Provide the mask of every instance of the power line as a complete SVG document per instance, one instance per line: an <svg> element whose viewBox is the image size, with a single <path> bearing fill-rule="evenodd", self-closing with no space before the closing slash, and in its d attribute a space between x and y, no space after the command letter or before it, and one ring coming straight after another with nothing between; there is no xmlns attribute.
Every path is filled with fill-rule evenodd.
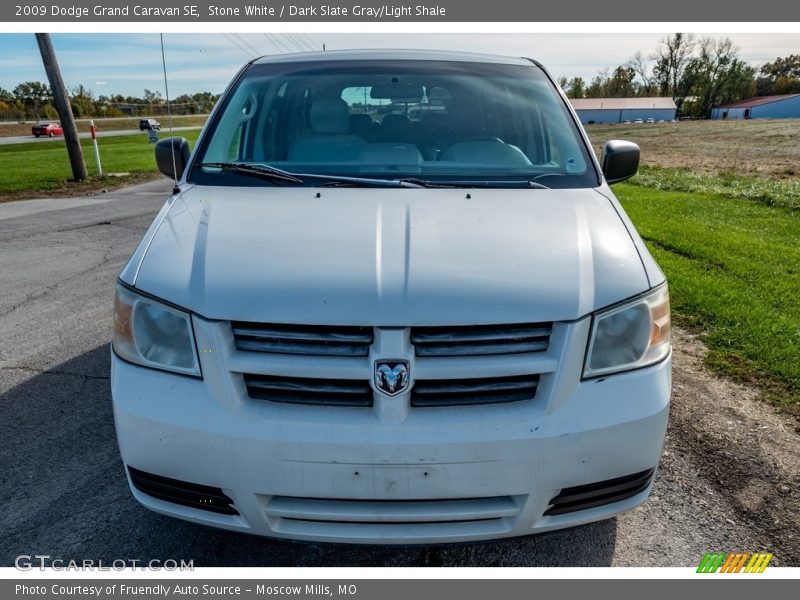
<svg viewBox="0 0 800 600"><path fill-rule="evenodd" d="M299 34L302 38L306 39L308 43L310 48L313 51L317 51L318 47L316 40L308 34L304 33L300 34Z"/></svg>
<svg viewBox="0 0 800 600"><path fill-rule="evenodd" d="M264 33L265 38L281 53L290 53L293 51L273 34L268 34Z"/></svg>
<svg viewBox="0 0 800 600"><path fill-rule="evenodd" d="M232 37L225 33L220 34L224 37L235 46L246 54L252 58L255 57L250 51L246 49L232 38Z"/></svg>
<svg viewBox="0 0 800 600"><path fill-rule="evenodd" d="M255 57L258 57L264 54L263 53L245 40L243 36L239 34L231 34L238 39L248 48L254 53Z"/></svg>
<svg viewBox="0 0 800 600"><path fill-rule="evenodd" d="M310 49L313 50L305 40L301 38L299 34L295 33L288 34L295 40L302 51L306 52Z"/></svg>
<svg viewBox="0 0 800 600"><path fill-rule="evenodd" d="M308 51L308 47L305 41L298 35L290 32L287 36L295 45L300 51Z"/></svg>
<svg viewBox="0 0 800 600"><path fill-rule="evenodd" d="M291 34L283 34L283 40L286 44L288 46L292 48L292 50L298 50L302 52L304 49L292 36Z"/></svg>

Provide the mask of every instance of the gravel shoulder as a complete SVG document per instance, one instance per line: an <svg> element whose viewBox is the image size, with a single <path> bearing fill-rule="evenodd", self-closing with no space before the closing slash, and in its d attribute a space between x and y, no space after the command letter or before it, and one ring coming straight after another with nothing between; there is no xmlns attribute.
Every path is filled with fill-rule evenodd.
<svg viewBox="0 0 800 600"><path fill-rule="evenodd" d="M694 515L692 522L682 524L686 536L699 535L713 543L708 549L726 551L765 551L775 553L775 565L800 566L800 424L796 417L778 412L775 408L757 400L759 390L714 376L703 365L706 349L697 335L678 329L674 341L673 394L668 435L656 489L650 503L653 510L663 509L668 523L674 518L668 514L677 507L682 515Z"/></svg>

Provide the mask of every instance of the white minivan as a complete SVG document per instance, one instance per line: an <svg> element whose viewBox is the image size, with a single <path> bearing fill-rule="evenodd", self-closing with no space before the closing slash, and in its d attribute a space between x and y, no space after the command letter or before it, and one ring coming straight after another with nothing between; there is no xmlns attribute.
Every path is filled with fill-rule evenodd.
<svg viewBox="0 0 800 600"><path fill-rule="evenodd" d="M119 277L116 291L112 362L112 392L118 442L132 494L153 511L207 525L271 537L355 543L437 543L521 536L609 518L642 504L651 490L665 435L671 386L670 314L666 280L608 186L636 174L640 149L630 142L608 141L599 164L577 117L547 70L533 60L458 53L378 50L297 54L255 59L239 72L216 106L192 153L183 138L166 138L155 147L159 169L175 179L175 188Z"/></svg>

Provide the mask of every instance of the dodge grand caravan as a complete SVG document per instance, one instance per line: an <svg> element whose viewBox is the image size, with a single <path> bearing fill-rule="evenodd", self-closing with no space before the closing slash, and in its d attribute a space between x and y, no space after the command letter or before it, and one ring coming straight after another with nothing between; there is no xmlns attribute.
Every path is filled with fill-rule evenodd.
<svg viewBox="0 0 800 600"><path fill-rule="evenodd" d="M426 543L489 539L538 533L604 519L633 509L649 495L665 436L671 377L670 315L666 280L608 186L635 174L640 150L630 142L607 142L600 162L563 94L542 66L532 60L456 53L376 51L310 53L252 60L239 72L218 103L192 153L183 138L167 138L155 147L158 166L176 186L117 281L112 350L112 390L117 437L131 490L138 502L160 513L220 528L282 538L363 543Z"/></svg>

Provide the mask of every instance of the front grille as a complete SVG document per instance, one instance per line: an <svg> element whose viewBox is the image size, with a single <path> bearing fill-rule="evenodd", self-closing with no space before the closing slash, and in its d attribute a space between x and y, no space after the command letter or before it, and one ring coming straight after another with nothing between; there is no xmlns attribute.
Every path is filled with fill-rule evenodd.
<svg viewBox="0 0 800 600"><path fill-rule="evenodd" d="M232 322L232 330L236 348L243 351L301 355L361 357L367 356L373 340L373 331L371 327L269 324L242 322Z"/></svg>
<svg viewBox="0 0 800 600"><path fill-rule="evenodd" d="M509 377L451 380L419 380L415 382L411 398L411 405L417 407L443 407L467 405L495 404L522 401L534 398L538 387L539 375L526 375Z"/></svg>
<svg viewBox="0 0 800 600"><path fill-rule="evenodd" d="M515 354L523 353L544 352L548 349L550 335L552 330L552 323L492 325L439 327L415 327L411 329L411 341L415 348L416 357L450 357Z"/></svg>
<svg viewBox="0 0 800 600"><path fill-rule="evenodd" d="M550 507L545 511L544 516L551 516L574 512L617 502L631 498L646 490L650 484L655 469L650 469L638 473L622 477L580 486L565 488L551 500Z"/></svg>
<svg viewBox="0 0 800 600"><path fill-rule="evenodd" d="M366 380L340 380L284 377L246 374L244 378L249 396L253 399L292 404L364 407L372 407L373 399L371 388Z"/></svg>
<svg viewBox="0 0 800 600"><path fill-rule="evenodd" d="M132 483L136 489L145 494L157 499L181 505L227 515L239 515L238 511L233 506L233 501L219 488L192 483L148 473L128 466L128 470Z"/></svg>

